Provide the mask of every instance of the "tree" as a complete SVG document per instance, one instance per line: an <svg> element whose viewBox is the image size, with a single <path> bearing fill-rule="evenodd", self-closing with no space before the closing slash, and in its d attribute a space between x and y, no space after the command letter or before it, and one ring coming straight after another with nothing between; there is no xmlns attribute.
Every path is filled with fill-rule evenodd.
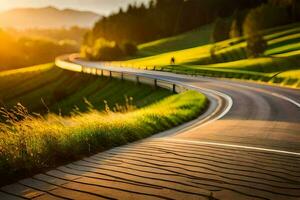
<svg viewBox="0 0 300 200"><path fill-rule="evenodd" d="M134 43L126 42L125 44L124 42L123 49L125 54L129 56L134 56L136 54L137 50L138 50L136 45Z"/></svg>
<svg viewBox="0 0 300 200"><path fill-rule="evenodd" d="M121 59L126 56L133 56L135 55L137 51L137 47L134 43L128 42L125 43L121 45L114 41L109 41L103 38L98 38L93 44L89 45L82 45L81 50L81 56L88 59L93 60L109 61L113 60L117 60Z"/></svg>
<svg viewBox="0 0 300 200"><path fill-rule="evenodd" d="M267 42L266 42L261 34L253 34L247 38L247 49L248 57L259 57L263 55L267 47Z"/></svg>
<svg viewBox="0 0 300 200"><path fill-rule="evenodd" d="M218 18L217 19L215 23L214 30L212 36L213 42L217 42L222 41L228 39L229 35L230 27L229 23L224 19Z"/></svg>
<svg viewBox="0 0 300 200"><path fill-rule="evenodd" d="M261 31L270 28L285 24L290 22L289 16L286 9L284 7L278 6L271 4L265 4L263 5L251 10L247 15L243 25L243 29L244 33L247 38L247 52L249 57L257 57L262 56L267 47L267 44L262 35Z"/></svg>
<svg viewBox="0 0 300 200"><path fill-rule="evenodd" d="M230 38L241 37L243 34L243 23L246 17L248 10L246 10L240 11L236 10L233 16L233 19L231 25L229 34Z"/></svg>
<svg viewBox="0 0 300 200"><path fill-rule="evenodd" d="M111 41L116 41L119 45L127 41L131 41L137 44L175 35L181 33L192 30L206 24L211 23L219 16L221 16L225 18L231 16L235 10L241 10L259 5L267 0L243 0L239 1L235 0L211 0L207 1L201 0L151 0L147 7L143 4L130 4L127 9L114 13L106 17L101 18L95 25L91 33L91 37L85 38L87 42L93 41L94 42L99 38L104 38ZM226 38L227 38L229 30L227 28Z"/></svg>
<svg viewBox="0 0 300 200"><path fill-rule="evenodd" d="M234 22L232 22L229 34L230 38L234 38L242 36L241 35L241 34L238 24L237 20L236 19L232 21Z"/></svg>
<svg viewBox="0 0 300 200"><path fill-rule="evenodd" d="M87 52L87 55L91 57L91 59L95 60L99 60L106 61L111 60L120 59L124 54L120 47L117 43L113 41L109 41L103 38L98 38L100 39L97 39L93 46L91 48L91 54L90 56ZM87 50L89 50L89 48L84 49Z"/></svg>
<svg viewBox="0 0 300 200"><path fill-rule="evenodd" d="M283 6L288 8L288 11L291 16L291 17L293 21L297 21L300 17L300 4L299 0L269 0L269 3L273 5L279 6Z"/></svg>
<svg viewBox="0 0 300 200"><path fill-rule="evenodd" d="M267 4L263 5L251 10L247 15L243 25L243 30L245 35L248 36L254 35L261 31L265 29L272 28L277 26L286 24L290 22L290 19L286 9L284 7Z"/></svg>

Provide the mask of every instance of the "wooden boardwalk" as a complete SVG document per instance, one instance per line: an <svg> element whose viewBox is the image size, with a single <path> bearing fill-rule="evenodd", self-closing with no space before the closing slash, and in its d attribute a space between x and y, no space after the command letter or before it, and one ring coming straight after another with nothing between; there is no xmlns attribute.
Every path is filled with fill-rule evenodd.
<svg viewBox="0 0 300 200"><path fill-rule="evenodd" d="M43 174L39 174L35 176L1 188L0 199L33 199L37 200L54 199L84 199L88 200L105 199L201 199L268 199L277 200L300 199L300 157L291 155L248 149L192 143L184 140L170 141L163 139L150 139L141 142L113 149L58 168Z"/></svg>

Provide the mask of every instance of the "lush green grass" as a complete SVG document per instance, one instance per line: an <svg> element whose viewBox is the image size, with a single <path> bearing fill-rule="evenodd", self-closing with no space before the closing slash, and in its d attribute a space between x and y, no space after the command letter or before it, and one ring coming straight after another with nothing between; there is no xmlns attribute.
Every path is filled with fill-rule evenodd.
<svg viewBox="0 0 300 200"><path fill-rule="evenodd" d="M277 32L265 35L265 39L268 43L267 49L265 53L266 56L272 56L276 55L276 57L281 57L281 54L294 51L299 50L300 34L300 28L296 27L289 30L284 30L280 32ZM241 39L235 39L239 42L236 42L232 39L221 42L216 44L217 49L216 52L215 59L212 59L210 54L208 54L204 57L199 58L194 64L201 64L214 63L219 62L217 63L229 62L243 59L247 59L246 44L245 40L240 38ZM297 24L293 26L300 26Z"/></svg>
<svg viewBox="0 0 300 200"><path fill-rule="evenodd" d="M199 29L183 34L173 37L163 39L155 41L140 45L139 48L139 55L147 56L151 56L172 51L176 51L191 48L205 45L210 43L210 40L213 29L213 25L209 23L209 25L204 26Z"/></svg>
<svg viewBox="0 0 300 200"><path fill-rule="evenodd" d="M279 76L282 77L295 78L299 78L300 76L300 70L289 70L291 71L287 71L285 72L280 74Z"/></svg>
<svg viewBox="0 0 300 200"><path fill-rule="evenodd" d="M292 43L281 44L281 45L275 48L270 49L266 51L266 55L276 55L285 53L295 51L300 50L300 35L299 33L299 38L296 38L299 40Z"/></svg>
<svg viewBox="0 0 300 200"><path fill-rule="evenodd" d="M154 101L159 100L172 94L169 91L160 89L156 90L150 86L142 85L136 85L135 83L131 82L117 80L104 77L99 77L66 71L53 66L53 63L33 68L28 68L0 73L0 103L7 108L11 108L19 102L31 111L34 112L44 113L48 112L48 108L52 112L59 114L67 115L74 110L75 107L84 112L88 110L87 107L86 99L95 106L95 109L102 110L104 109L104 105L103 101L106 99L111 107L117 103L121 104L125 102L125 96L129 97L133 97L133 103L138 107L143 107L148 105Z"/></svg>
<svg viewBox="0 0 300 200"><path fill-rule="evenodd" d="M1 103L5 108L0 109L0 144L0 173L1 179L0 184L5 184L9 181L23 177L82 157L90 154L138 140L173 127L196 117L206 108L207 100L205 96L192 91L176 95L167 90L120 80L67 71L58 68L51 64L27 68L0 73L0 95Z"/></svg>
<svg viewBox="0 0 300 200"><path fill-rule="evenodd" d="M168 38L143 45L140 46L142 47L151 45L152 52L157 52L150 56L146 57L129 60L121 63L124 65L136 67L149 66L162 66L170 64L170 58L174 56L176 59L176 63L180 65L185 64L202 65L218 63L225 63L244 59L247 59L246 50L246 42L240 38L223 41L216 44L216 59L212 60L210 51L213 46L210 42L207 36L203 37L206 43L199 39L201 43L206 44L199 47L194 38L201 38L201 31L188 32L185 36L183 35L177 37L184 39L180 40L175 40L176 37ZM295 27L290 30L284 30L264 36L268 41L268 47L266 55L273 55L277 57L282 57L286 53L294 52L299 50L300 35L300 28ZM184 41L188 44L192 43L196 44L191 48L184 49ZM169 48L165 48L161 41L168 44ZM249 68L248 62L245 62L245 67ZM225 64L226 69L231 64ZM181 50L176 50L177 46ZM141 48L141 52L144 52L143 48ZM158 51L162 54L157 55ZM236 68L234 64L232 69ZM242 68L243 64L239 67ZM293 26L299 26L297 24ZM180 45L177 43L183 43ZM262 66L265 63L261 63Z"/></svg>
<svg viewBox="0 0 300 200"><path fill-rule="evenodd" d="M204 27L201 32L201 28L197 31L187 33L177 37L167 38L140 46L140 53L149 56L132 59L122 62L114 62L113 64L129 67L157 70L163 70L181 73L196 74L231 78L231 77L267 81L284 83L288 82L282 77L278 78L275 75L284 71L300 69L300 24L296 23L263 31L264 37L268 43L268 47L264 57L247 59L247 55L245 38L238 38L226 40L215 44L211 44L208 36L212 28L208 25ZM174 56L176 60L176 65L170 65L170 60ZM216 56L212 57L211 51L214 46ZM292 87L300 87L297 84ZM294 78L300 79L298 76Z"/></svg>
<svg viewBox="0 0 300 200"><path fill-rule="evenodd" d="M0 171L1 181L12 180L12 177L20 173L22 174L35 173L46 168L55 166L64 162L78 159L82 156L132 142L152 135L156 133L173 127L198 116L206 108L207 100L205 96L193 91L189 91L178 95L173 95L141 109L134 110L134 108L127 105L123 112L111 112L107 107L105 112L100 112L92 109L88 112L84 113L78 113L69 117L62 117L57 115L51 114L44 117L33 117L27 114L26 110L20 106L16 109L24 118L22 122L13 122L11 126L6 127L2 126L0 130Z"/></svg>
<svg viewBox="0 0 300 200"><path fill-rule="evenodd" d="M130 60L121 62L114 62L112 63L118 65L122 64L123 66L136 67L143 67L147 66L151 67L156 66L160 66L169 65L171 57L175 57L177 65L178 64L183 64L187 63L194 62L201 58L206 57L209 55L209 51L212 45L208 44L203 46L191 48L183 50L175 51L170 52L152 56L140 58Z"/></svg>

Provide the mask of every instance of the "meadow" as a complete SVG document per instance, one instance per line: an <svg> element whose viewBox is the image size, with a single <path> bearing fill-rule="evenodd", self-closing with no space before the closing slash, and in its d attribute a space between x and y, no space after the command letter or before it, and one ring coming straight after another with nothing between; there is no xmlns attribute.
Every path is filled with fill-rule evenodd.
<svg viewBox="0 0 300 200"><path fill-rule="evenodd" d="M230 39L216 43L212 43L209 36L213 33L213 24L205 26L196 30L177 36L163 39L140 45L138 54L136 58L131 59L121 62L113 62L113 64L122 66L146 69L168 71L179 73L209 76L252 80L278 84L293 87L300 87L300 77L291 73L283 73L287 71L296 70L300 68L300 24L296 23L263 31L262 33L268 45L263 57L257 58L247 58L246 42L244 37ZM173 65L170 64L170 60L173 56L177 62Z"/></svg>
<svg viewBox="0 0 300 200"><path fill-rule="evenodd" d="M155 89L149 86L134 84L136 83L117 80L106 77L97 77L92 75L82 74L61 69L51 64L48 64L16 70L5 71L0 73L0 106L8 109L13 108L17 103L21 103L25 107L32 112L45 113L49 112L63 115L69 115L75 109L81 112L89 111L87 101L100 111L105 108L104 101L105 99L111 108L117 103L121 104L125 103L125 98L132 97L135 105L139 108L146 106L157 100L160 100L172 94L172 93L166 90Z"/></svg>
<svg viewBox="0 0 300 200"><path fill-rule="evenodd" d="M199 116L206 108L208 102L205 96L195 91L190 91L179 94L174 94L170 91L130 82L65 71L56 67L51 64L43 65L0 73L0 95L3 106L0 111L1 115L0 132L0 168L1 184L6 184L13 181L83 157L88 155L145 138L162 131L169 129Z"/></svg>

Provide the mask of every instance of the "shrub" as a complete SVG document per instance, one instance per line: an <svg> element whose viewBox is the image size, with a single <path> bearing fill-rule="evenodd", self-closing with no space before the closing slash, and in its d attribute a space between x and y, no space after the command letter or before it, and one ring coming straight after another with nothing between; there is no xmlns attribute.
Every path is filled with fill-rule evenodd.
<svg viewBox="0 0 300 200"><path fill-rule="evenodd" d="M106 40L103 38L99 38L101 39L97 39L92 49L92 58L96 60L111 60L116 59L122 56L122 51L118 45L115 42Z"/></svg>
<svg viewBox="0 0 300 200"><path fill-rule="evenodd" d="M101 48L97 51L97 55L94 57L98 60L102 60L105 61L115 60L119 59L124 56L124 54L121 48L117 45L110 47L106 46Z"/></svg>
<svg viewBox="0 0 300 200"><path fill-rule="evenodd" d="M124 57L125 56L134 56L138 50L136 45L133 43L127 42L125 43L121 46L117 44L117 43L113 41L109 41L103 38L98 38L93 44L92 42L92 46L84 45L81 48L81 56L88 59L93 60L109 61L114 60L118 60Z"/></svg>
<svg viewBox="0 0 300 200"><path fill-rule="evenodd" d="M81 57L85 58L89 60L92 59L92 48L86 45L82 45L80 51L80 53Z"/></svg>
<svg viewBox="0 0 300 200"><path fill-rule="evenodd" d="M81 55L85 58L93 60L109 61L113 60L117 60L121 58L125 55L123 51L117 43L113 41L109 41L103 38L99 38L94 42L92 46L88 46L86 45L82 46L81 51Z"/></svg>
<svg viewBox="0 0 300 200"><path fill-rule="evenodd" d="M126 42L125 44L124 42L123 49L125 54L129 56L134 56L136 54L137 50L138 50L136 45L134 43Z"/></svg>

